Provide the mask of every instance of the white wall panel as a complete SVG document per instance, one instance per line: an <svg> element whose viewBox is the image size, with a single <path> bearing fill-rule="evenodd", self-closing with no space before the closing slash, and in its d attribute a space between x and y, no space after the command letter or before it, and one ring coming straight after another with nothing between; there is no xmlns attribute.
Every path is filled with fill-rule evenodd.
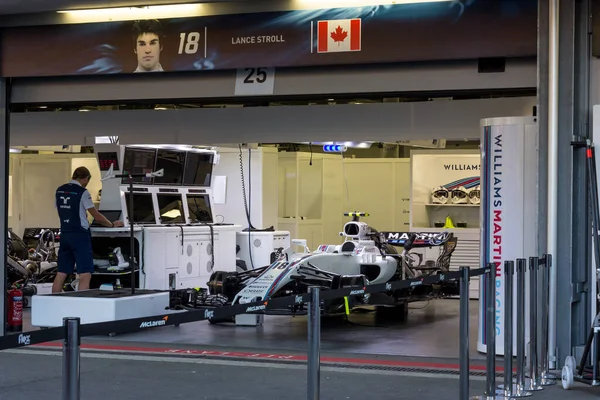
<svg viewBox="0 0 600 400"><path fill-rule="evenodd" d="M90 168L92 179L88 187L94 201L97 200L98 190L102 187L99 168L95 156L91 154L10 154L12 186L9 194L13 203L13 215L8 218L8 227L13 229L16 234L22 236L25 228L38 226L53 227L59 226L59 221L52 201L54 192L58 186L67 182L70 178L73 170L82 165Z"/></svg>
<svg viewBox="0 0 600 400"><path fill-rule="evenodd" d="M213 213L217 222L221 222L221 215L226 223L233 223L246 228L248 224L243 198L241 175L239 156L239 150L235 148L220 148L220 161L215 167L213 172L214 176L227 176L227 183L226 202L222 204L213 204ZM251 176L248 167L248 149L242 149L242 156L244 170L245 186L248 205L250 207L251 221L254 226L261 228L266 225L264 214L269 212L265 206L266 202L277 200L276 196L270 196L274 199L265 199L268 192L264 190L264 161L265 153L276 153L276 149L268 149L252 150ZM252 193L247 192L250 186ZM273 224L272 216L269 221Z"/></svg>
<svg viewBox="0 0 600 400"><path fill-rule="evenodd" d="M410 63L382 66L338 67L277 70L273 96L367 93L479 90L526 88L536 88L536 60L510 60L506 61L506 71L501 73L479 73L477 61L433 63ZM11 101L15 103L93 102L136 100L161 100L202 99L234 97L236 71L207 71L190 74L170 74L159 77L146 75L133 77L113 76L45 79L18 79L14 81Z"/></svg>
<svg viewBox="0 0 600 400"><path fill-rule="evenodd" d="M480 138L479 121L483 118L532 115L533 106L537 103L534 97L474 100L417 102L413 103L385 103L356 105L314 106L297 106L203 109L115 111L15 113L11 118L11 145L93 144L94 136L119 136L122 143L174 143L197 144L224 143L321 141L330 140L362 140L385 141L443 138L451 139Z"/></svg>

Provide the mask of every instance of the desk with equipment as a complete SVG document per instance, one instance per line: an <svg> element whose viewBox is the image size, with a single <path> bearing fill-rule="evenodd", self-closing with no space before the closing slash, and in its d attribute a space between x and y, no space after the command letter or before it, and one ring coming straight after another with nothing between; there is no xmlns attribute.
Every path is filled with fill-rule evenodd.
<svg viewBox="0 0 600 400"><path fill-rule="evenodd" d="M87 323L160 314L169 306L169 290L192 288L206 288L212 271L233 271L249 268L249 263L237 258L238 247L236 242L249 236L242 234L242 225L215 223L211 205L211 184L216 151L188 148L184 150L172 147L126 146L114 144L104 144L94 147L103 177L102 195L99 210L111 220L122 219L125 226L121 228L100 227L93 223L91 229L95 271L89 291L39 295L32 297L32 326L61 326L63 316L81 317L81 323ZM289 247L289 232L286 243Z"/></svg>

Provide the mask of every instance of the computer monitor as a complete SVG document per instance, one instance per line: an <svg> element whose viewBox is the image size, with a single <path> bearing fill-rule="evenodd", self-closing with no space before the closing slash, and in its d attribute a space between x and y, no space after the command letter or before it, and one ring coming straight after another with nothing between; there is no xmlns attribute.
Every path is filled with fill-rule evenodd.
<svg viewBox="0 0 600 400"><path fill-rule="evenodd" d="M133 193L133 219L129 212L131 203L130 202L130 192L125 192L126 205L129 221L138 224L156 224L155 212L154 211L152 195L149 193Z"/></svg>
<svg viewBox="0 0 600 400"><path fill-rule="evenodd" d="M213 169L213 165L214 153L208 152L188 152L187 157L184 174L183 183L184 186L197 186L210 187Z"/></svg>
<svg viewBox="0 0 600 400"><path fill-rule="evenodd" d="M161 177L154 177L154 184L159 185L181 185L183 181L183 175L186 158L186 151L181 151L166 149L158 149L156 159L156 163L155 168L157 171L163 169L165 174Z"/></svg>
<svg viewBox="0 0 600 400"><path fill-rule="evenodd" d="M100 171L108 171L112 165L114 170L119 170L119 165L117 152L98 152L97 155L99 166Z"/></svg>
<svg viewBox="0 0 600 400"><path fill-rule="evenodd" d="M157 198L159 213L159 221L164 224L182 224L186 223L185 219L182 195L177 193L164 194L164 193L157 194Z"/></svg>
<svg viewBox="0 0 600 400"><path fill-rule="evenodd" d="M188 194L187 197L188 209L191 223L212 223L213 219L209 195L207 194Z"/></svg>
<svg viewBox="0 0 600 400"><path fill-rule="evenodd" d="M124 155L123 168L123 174L145 174L155 171L156 149L126 147ZM153 178L137 177L133 179L133 183L151 185L153 181ZM122 184L129 184L130 179L126 177L122 177Z"/></svg>

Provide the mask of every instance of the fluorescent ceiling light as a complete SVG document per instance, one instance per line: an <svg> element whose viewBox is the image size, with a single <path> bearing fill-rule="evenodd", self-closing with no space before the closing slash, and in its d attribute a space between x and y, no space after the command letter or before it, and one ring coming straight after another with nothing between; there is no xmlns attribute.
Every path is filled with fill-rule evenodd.
<svg viewBox="0 0 600 400"><path fill-rule="evenodd" d="M64 14L65 22L72 23L85 23L115 21L127 21L141 19L154 19L177 18L201 15L203 4L180 4L178 5L167 5L151 6L131 7L109 8L74 10L66 10L56 11L60 14Z"/></svg>
<svg viewBox="0 0 600 400"><path fill-rule="evenodd" d="M95 139L95 144L118 144L119 140L119 136L96 136Z"/></svg>
<svg viewBox="0 0 600 400"><path fill-rule="evenodd" d="M444 2L455 1L453 0L398 0L394 1L370 0L293 0L292 4L294 8L311 9L342 8L384 5L410 4L427 3Z"/></svg>
<svg viewBox="0 0 600 400"><path fill-rule="evenodd" d="M157 19L180 18L208 15L211 10L212 4L197 4L190 4L162 5L150 6L107 8L72 10L61 10L56 12L65 16L63 22L68 23L87 23L117 21L128 21L140 19ZM371 0L290 0L291 9L302 10L358 7L384 5L429 3L456 1L454 0L397 0L393 1ZM208 5L208 9L203 6Z"/></svg>
<svg viewBox="0 0 600 400"><path fill-rule="evenodd" d="M127 145L127 147L153 148L158 149L167 149L185 151L192 152L203 153L209 152L214 153L217 151L213 149L198 148L191 145L179 144L134 144L130 145Z"/></svg>

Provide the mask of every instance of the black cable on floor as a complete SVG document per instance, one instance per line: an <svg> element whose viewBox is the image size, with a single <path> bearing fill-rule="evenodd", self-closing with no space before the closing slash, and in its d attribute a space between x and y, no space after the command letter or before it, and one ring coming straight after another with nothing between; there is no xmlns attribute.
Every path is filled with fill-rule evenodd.
<svg viewBox="0 0 600 400"><path fill-rule="evenodd" d="M241 144L239 144L239 157L241 178L243 198L245 211L248 223L248 251L250 260L251 268L254 269L253 256L252 258L251 231L257 229L252 225L251 218L251 209L249 203L251 203L251 150L249 146L248 152L249 175L249 184L248 195L249 201L246 197L244 170L243 156L242 151Z"/></svg>
<svg viewBox="0 0 600 400"><path fill-rule="evenodd" d="M427 304L426 302L425 306L421 307L408 307L409 309L418 310L425 309L426 307L430 305L430 300L427 300Z"/></svg>
<svg viewBox="0 0 600 400"><path fill-rule="evenodd" d="M251 194L251 186L252 188L251 179L251 150L249 145L248 148L248 167L249 171L248 176L249 174L248 185L248 219L249 223L248 240L248 244L249 256L251 264L252 269L254 269L253 257L252 255L251 232L253 228L251 221L251 201L252 203Z"/></svg>

